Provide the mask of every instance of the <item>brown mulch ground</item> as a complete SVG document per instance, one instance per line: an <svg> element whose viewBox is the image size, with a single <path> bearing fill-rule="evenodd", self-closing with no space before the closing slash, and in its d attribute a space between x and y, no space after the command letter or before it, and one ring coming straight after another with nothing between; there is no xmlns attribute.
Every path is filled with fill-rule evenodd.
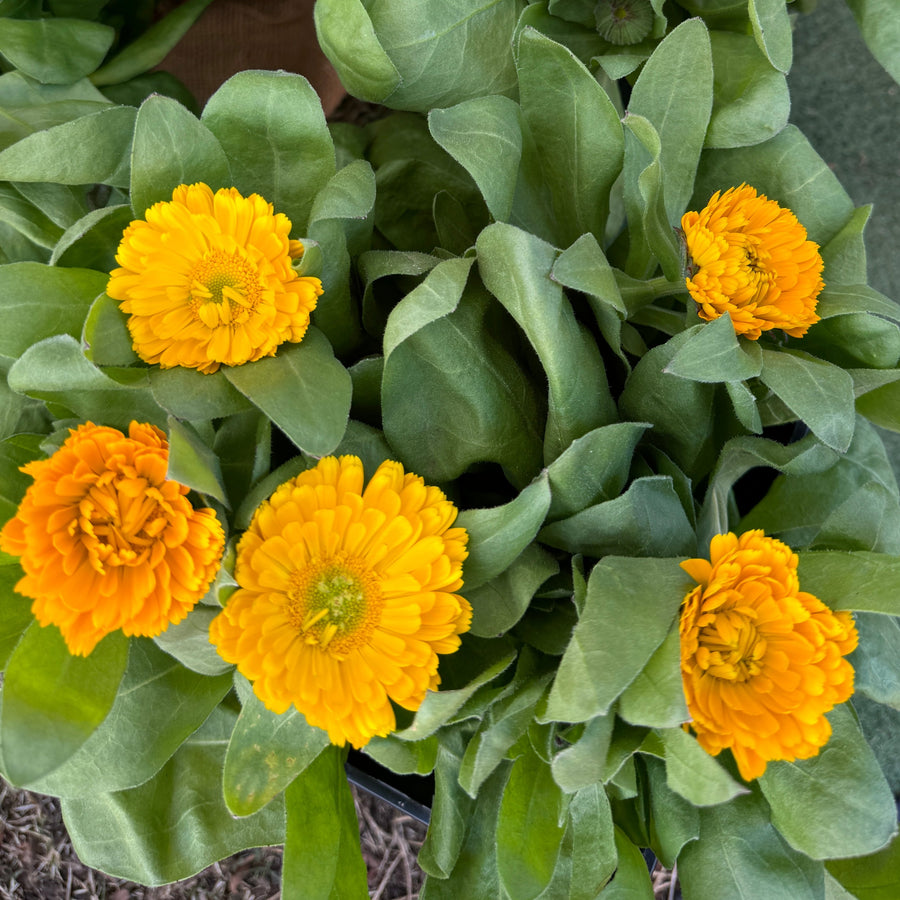
<svg viewBox="0 0 900 900"><path fill-rule="evenodd" d="M58 802L52 798L14 789L0 780L0 900L192 900L280 900L281 848L269 848L246 851L217 863L192 878L163 887L149 888L106 876L83 865L75 855L61 818ZM362 852L368 868L370 893L373 900L416 900L423 878L415 857L424 838L425 826L376 799L354 790L360 824Z"/></svg>
<svg viewBox="0 0 900 900"><path fill-rule="evenodd" d="M280 900L281 848L252 849L217 863L192 878L163 887L149 888L106 876L81 864L73 851L55 799L14 789L0 780L0 900ZM425 826L379 800L354 789L363 853L369 873L369 889L372 900L417 900L423 876L415 857L425 835ZM657 866L653 874L655 900L674 900L681 897L671 873Z"/></svg>

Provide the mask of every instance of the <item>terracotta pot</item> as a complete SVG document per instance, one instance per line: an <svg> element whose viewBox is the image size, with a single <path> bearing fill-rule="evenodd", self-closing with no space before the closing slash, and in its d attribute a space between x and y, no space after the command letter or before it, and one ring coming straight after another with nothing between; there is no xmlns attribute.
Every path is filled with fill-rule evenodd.
<svg viewBox="0 0 900 900"><path fill-rule="evenodd" d="M249 69L281 69L305 76L319 93L326 115L334 111L345 94L337 75L318 46L312 16L314 0L214 0L182 40L158 67L182 79L202 106L213 92L234 73Z"/></svg>

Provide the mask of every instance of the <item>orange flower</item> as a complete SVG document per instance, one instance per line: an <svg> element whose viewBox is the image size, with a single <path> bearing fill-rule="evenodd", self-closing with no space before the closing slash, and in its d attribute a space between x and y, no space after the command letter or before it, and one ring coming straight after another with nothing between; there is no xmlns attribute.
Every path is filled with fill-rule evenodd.
<svg viewBox="0 0 900 900"><path fill-rule="evenodd" d="M746 184L722 193L716 192L702 212L688 211L682 218L681 226L685 236L692 274L686 279L687 288L699 307L699 316L708 322L728 312L736 332L756 341L765 330L781 329L793 337L802 337L819 318L815 311L819 294L825 285L822 279L823 262L816 243L807 240L807 232L791 211L768 199Z"/></svg>
<svg viewBox="0 0 900 900"><path fill-rule="evenodd" d="M18 592L33 599L32 610L41 626L58 625L71 654L87 656L104 636L120 628L126 635L154 636L183 619L207 590L216 573L224 544L224 531L212 509L194 509L187 498L188 488L167 478L168 445L163 433L153 425L131 422L128 438L117 429L87 423L69 431L71 435L49 459L30 462L21 469L34 478L13 518L0 530L0 550L20 557L25 576L15 585Z"/></svg>
<svg viewBox="0 0 900 900"><path fill-rule="evenodd" d="M362 746L374 735L386 735L396 727L391 700L412 711L420 706L427 690L439 685L438 654L455 652L472 616L468 601L455 593L462 585L461 571L468 536L464 529L451 527L458 511L442 492L390 460L382 463L364 488L363 464L356 456L326 457L314 467L282 485L259 508L238 546L235 576L240 586L210 626L210 638L222 656L253 682L254 691L270 710L282 714L293 704L313 726L326 729L333 744Z"/></svg>
<svg viewBox="0 0 900 900"><path fill-rule="evenodd" d="M273 355L281 343L301 341L322 288L318 278L298 275L291 263L305 252L302 243L288 239L292 223L256 193L244 198L235 188L221 189L214 194L206 184L177 186L170 202L158 202L146 211L146 220L134 220L125 231L116 256L121 268L112 271L106 292L129 314L128 325L136 352L144 361L166 368L181 366L212 374L223 364L233 366Z"/></svg>
<svg viewBox="0 0 900 900"><path fill-rule="evenodd" d="M797 573L798 558L785 543L754 530L737 537L733 532L712 538L709 559L689 559L680 565L700 584L686 596L680 617L682 678L688 707L699 743L713 756L730 747L742 776L747 780L761 776L768 761L804 759L816 755L829 738L832 729L824 714L853 695L854 671L845 657L855 649L858 638L851 612L833 612L813 595L800 591Z"/></svg>

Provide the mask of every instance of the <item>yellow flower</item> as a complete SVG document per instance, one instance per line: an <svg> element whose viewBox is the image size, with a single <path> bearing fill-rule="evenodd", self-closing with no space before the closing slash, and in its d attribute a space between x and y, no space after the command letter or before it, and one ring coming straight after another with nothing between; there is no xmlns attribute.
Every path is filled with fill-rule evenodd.
<svg viewBox="0 0 900 900"><path fill-rule="evenodd" d="M171 202L158 202L146 211L146 220L135 220L126 228L116 258L121 267L112 271L106 292L129 314L128 325L136 353L145 361L166 368L181 366L212 374L223 364L233 366L273 355L281 343L301 341L308 328L310 315L322 290L320 279L298 276L291 261L303 255L303 244L288 238L292 223L256 193L244 198L235 188L221 189L214 194L206 184L177 186Z"/></svg>
<svg viewBox="0 0 900 900"><path fill-rule="evenodd" d="M468 536L464 529L451 527L457 510L442 492L390 460L382 463L364 488L363 464L356 456L326 457L314 467L281 486L259 508L238 546L235 576L240 586L211 624L210 638L222 656L253 682L255 693L272 712L283 713L293 704L312 725L326 730L332 743L362 746L374 735L386 735L396 727L391 700L412 711L420 706L427 690L439 685L438 655L456 651L472 617L469 603L455 593L462 585L461 571Z"/></svg>
<svg viewBox="0 0 900 900"><path fill-rule="evenodd" d="M730 747L743 778L749 780L762 775L768 761L804 759L816 755L829 738L832 729L824 714L853 695L854 671L845 656L855 649L858 638L851 612L833 612L813 595L799 591L798 558L786 544L755 529L739 536L729 533L712 538L709 560L692 558L681 565L700 584L686 596L680 617L682 679L693 731L702 747L713 755Z"/></svg>
<svg viewBox="0 0 900 900"><path fill-rule="evenodd" d="M825 285L822 279L823 262L816 243L807 240L807 232L791 211L757 193L753 187L743 184L722 193L716 192L702 212L688 211L681 221L692 273L686 280L687 289L699 306L699 316L708 322L726 313L730 314L736 332L756 341L765 330L781 329L793 337L802 337L819 318L815 311L819 294Z"/></svg>
<svg viewBox="0 0 900 900"><path fill-rule="evenodd" d="M224 544L224 531L212 509L194 509L187 498L188 488L167 478L168 445L163 433L153 425L131 422L127 438L120 430L88 423L70 430L70 436L49 459L32 461L21 469L34 478L15 515L0 532L0 550L20 557L25 576L14 586L17 592L33 599L32 610L41 626L58 625L71 654L87 656L104 636L120 628L126 635L154 636L183 619L207 590L216 573Z"/></svg>

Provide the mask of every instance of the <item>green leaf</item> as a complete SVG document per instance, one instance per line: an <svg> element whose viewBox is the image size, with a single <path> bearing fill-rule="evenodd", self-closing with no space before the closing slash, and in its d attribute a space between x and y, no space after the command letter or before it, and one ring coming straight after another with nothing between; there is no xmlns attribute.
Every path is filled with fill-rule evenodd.
<svg viewBox="0 0 900 900"><path fill-rule="evenodd" d="M173 190L180 185L204 182L214 190L232 185L228 162L221 146L212 133L178 102L154 93L141 106L136 117L131 163L130 197L135 216L141 219L148 208L158 201L171 201Z"/></svg>
<svg viewBox="0 0 900 900"><path fill-rule="evenodd" d="M343 767L344 754L335 746L320 754L292 783L285 793L287 821L282 881L284 894L316 900L365 900L369 897L366 867L360 851L359 830L353 800Z"/></svg>
<svg viewBox="0 0 900 900"><path fill-rule="evenodd" d="M819 296L816 311L823 319L846 314L867 312L876 314L893 321L900 321L900 305L863 282L853 284L831 284L825 288Z"/></svg>
<svg viewBox="0 0 900 900"><path fill-rule="evenodd" d="M869 314L848 314L830 317L813 325L804 337L803 345L805 352L845 368L869 367L887 369L895 367L900 359L900 328L897 324Z"/></svg>
<svg viewBox="0 0 900 900"><path fill-rule="evenodd" d="M895 836L891 842L878 852L864 857L830 861L826 864L828 872L858 900L894 900L900 887L900 836Z"/></svg>
<svg viewBox="0 0 900 900"><path fill-rule="evenodd" d="M700 513L697 532L699 546L707 547L713 535L732 531L729 515L730 490L738 480L753 468L761 466L774 468L792 477L783 481L786 490L790 484L798 485L801 478L807 478L816 489L807 493L806 497L817 495L822 498L818 480L819 474L833 467L840 458L835 451L825 447L811 434L787 446L772 440L756 437L736 437L724 444ZM771 499L777 512L793 524L797 516L796 503L787 498L782 505L776 500L779 482L762 502L769 505ZM860 445L873 435L866 428L857 428L854 439ZM806 514L808 500L802 506L802 528L808 525ZM867 469L861 466L860 477L865 481L871 476ZM782 534L785 540L793 544L795 535ZM779 527L770 522L770 533ZM829 494L824 500L832 499ZM866 451L861 455L871 455Z"/></svg>
<svg viewBox="0 0 900 900"><path fill-rule="evenodd" d="M794 762L771 761L758 782L771 808L773 824L793 847L813 859L859 856L875 852L887 842L896 830L897 812L891 790L873 753L863 735L851 710L844 705L834 709L827 717L833 729L831 736L815 757Z"/></svg>
<svg viewBox="0 0 900 900"><path fill-rule="evenodd" d="M683 848L678 860L678 873L685 900L704 900L711 897L748 898L754 897L769 900L823 900L824 866L793 850L784 842L771 822L764 800L754 794L737 798L729 803L700 809L700 837Z"/></svg>
<svg viewBox="0 0 900 900"><path fill-rule="evenodd" d="M846 0L852 12L870 52L892 77L896 81L900 81L900 54L898 54L898 41L900 41L900 19L897 14L897 8L888 0Z"/></svg>
<svg viewBox="0 0 900 900"><path fill-rule="evenodd" d="M641 671L666 636L685 593L685 577L675 559L638 559L607 557L595 566L590 575L585 606L560 665L550 694L544 721L582 722L607 712L612 704ZM639 619L642 627L636 631L632 624Z"/></svg>
<svg viewBox="0 0 900 900"><path fill-rule="evenodd" d="M42 627L35 621L27 630L11 656L4 677L0 733L6 777L13 783L22 786L50 773L73 755L85 742L109 713L125 669L128 653L128 640L119 633L107 635L87 658L70 655L58 628Z"/></svg>
<svg viewBox="0 0 900 900"><path fill-rule="evenodd" d="M665 728L673 727L690 719L684 696L680 666L680 635L675 628L667 636L650 658L644 668L625 690L620 698L617 709L620 716L631 724Z"/></svg>
<svg viewBox="0 0 900 900"><path fill-rule="evenodd" d="M209 626L211 621L220 611L218 607L198 605L179 623L169 625L165 631L152 639L156 645L191 671L210 676L216 676L231 670L231 665L223 660L209 640ZM208 594L216 589L217 580L213 581Z"/></svg>
<svg viewBox="0 0 900 900"><path fill-rule="evenodd" d="M609 801L602 786L593 785L576 793L568 802L566 830L552 881L541 900L558 898L566 900L595 900L612 876L617 866L614 826Z"/></svg>
<svg viewBox="0 0 900 900"><path fill-rule="evenodd" d="M497 860L501 883L508 896L523 900L534 900L547 886L552 878L565 833L565 820L561 823L562 795L552 778L550 767L532 751L520 756L513 764L500 807L497 828Z"/></svg>
<svg viewBox="0 0 900 900"><path fill-rule="evenodd" d="M19 469L32 460L42 456L40 446L45 435L33 434L15 434L0 440L0 522L4 523L14 516L18 507L33 479Z"/></svg>
<svg viewBox="0 0 900 900"><path fill-rule="evenodd" d="M385 359L382 383L382 407L385 435L405 464L424 477L437 481L453 480L474 463L491 460L503 466L516 487L528 483L540 467L540 403L530 379L499 336L510 327L508 318L479 285L467 286L469 260L449 259L436 266L424 281L396 306L385 327Z"/></svg>
<svg viewBox="0 0 900 900"><path fill-rule="evenodd" d="M511 39L521 5L515 0L465 0L449 3L444 0L398 0L386 5L344 0L327 0L316 7L318 38L342 79L352 93L375 102L384 102L392 108L424 111L452 105L477 95L508 93L515 85ZM386 94L395 78L396 89Z"/></svg>
<svg viewBox="0 0 900 900"><path fill-rule="evenodd" d="M707 150L702 155L690 208L699 209L705 206L714 192L745 183L750 184L767 197L790 209L807 230L810 239L823 246L840 232L854 213L853 203L834 173L795 126L789 125L772 139L750 147L727 150Z"/></svg>
<svg viewBox="0 0 900 900"><path fill-rule="evenodd" d="M725 313L712 322L695 326L690 330L689 337L663 371L670 374L696 381L709 382L729 382L742 381L759 375L762 368L762 355L757 342L742 341L737 337L729 314Z"/></svg>
<svg viewBox="0 0 900 900"><path fill-rule="evenodd" d="M100 369L86 359L78 342L68 335L58 335L39 342L28 349L10 369L8 379L11 389L35 398L61 404L77 417L126 430L132 420L150 422L165 427L165 416L150 396L147 370L138 368Z"/></svg>
<svg viewBox="0 0 900 900"><path fill-rule="evenodd" d="M667 782L666 763L646 753L641 760L646 773L650 810L648 827L651 846L665 868L673 868L681 850L685 845L699 836L699 809L671 789Z"/></svg>
<svg viewBox="0 0 900 900"><path fill-rule="evenodd" d="M800 561L798 573L803 590L813 594L833 609L844 610L856 610L900 616L900 561L895 555L869 552L807 551L798 554Z"/></svg>
<svg viewBox="0 0 900 900"><path fill-rule="evenodd" d="M206 495L213 497L228 507L228 502L218 459L192 426L169 415L167 423L168 427L169 457L167 477Z"/></svg>
<svg viewBox="0 0 900 900"><path fill-rule="evenodd" d="M0 338L0 356L18 357L32 345L48 336L66 334L73 337L80 336L83 324L89 308L99 294L104 293L108 277L104 274L86 269L74 268L58 268L31 262L21 262L0 266L0 315L5 323Z"/></svg>
<svg viewBox="0 0 900 900"><path fill-rule="evenodd" d="M695 545L694 532L670 476L649 476L636 479L624 493L615 499L596 504L569 517L548 524L540 531L540 540L548 545L574 553L581 553L599 558L607 554L660 557L692 553Z"/></svg>
<svg viewBox="0 0 900 900"><path fill-rule="evenodd" d="M221 775L227 744L237 714L220 705L153 778L133 789L62 800L63 818L79 858L87 865L113 875L147 885L159 885L186 878L210 864L244 849L284 842L284 808L281 802L273 803L255 815L241 819L232 818L222 798Z"/></svg>
<svg viewBox="0 0 900 900"><path fill-rule="evenodd" d="M16 592L15 585L23 575L21 567L15 564L2 564L0 568L0 672L5 669L10 656L34 618L31 609L31 600Z"/></svg>
<svg viewBox="0 0 900 900"><path fill-rule="evenodd" d="M629 112L647 119L654 126L661 143L660 163L665 179L665 209L669 223L675 225L681 218L693 191L694 179L713 105L713 65L708 30L701 19L691 19L678 26L663 39L645 65L634 86L629 103Z"/></svg>
<svg viewBox="0 0 900 900"><path fill-rule="evenodd" d="M391 735L385 737L373 737L366 746L364 753L395 773L425 775L430 774L435 768L439 744L439 739L435 735L418 742L409 742L399 740Z"/></svg>
<svg viewBox="0 0 900 900"><path fill-rule="evenodd" d="M230 741L224 764L224 794L229 810L237 816L249 816L261 809L312 765L329 743L327 735L323 730L309 726L303 716L293 708L279 716L268 710L249 689Z"/></svg>
<svg viewBox="0 0 900 900"><path fill-rule="evenodd" d="M610 423L616 416L603 365L595 344L578 323L561 287L549 278L557 253L550 245L512 226L496 223L482 231L476 244L479 270L485 285L510 313L524 331L539 357L547 376L549 389L549 410L544 442L544 463L552 462L570 443L598 426Z"/></svg>
<svg viewBox="0 0 900 900"><path fill-rule="evenodd" d="M690 477L698 481L709 471L716 459L722 442L715 433L721 417L716 385L691 381L668 374L664 371L691 334L682 333L645 353L627 379L619 401L622 417L629 420L652 423L653 427L647 434L647 439L660 448Z"/></svg>
<svg viewBox="0 0 900 900"><path fill-rule="evenodd" d="M386 100L402 80L400 74L380 43L362 0L327 0L314 5L313 9L318 40L323 52L340 73L341 82L350 94L378 104Z"/></svg>
<svg viewBox="0 0 900 900"><path fill-rule="evenodd" d="M199 727L231 688L231 674L211 677L190 671L178 663L147 639L131 639L127 666L109 714L69 760L45 777L33 782L32 788L39 792L66 797L94 797L97 793L123 790L141 784L156 774L185 740Z"/></svg>
<svg viewBox="0 0 900 900"><path fill-rule="evenodd" d="M102 272L109 272L116 268L115 253L124 231L133 218L130 205L115 205L93 210L66 229L54 248L50 260L50 265L92 269Z"/></svg>
<svg viewBox="0 0 900 900"><path fill-rule="evenodd" d="M615 274L597 240L592 234L584 234L559 255L551 271L551 278L564 286L587 294L593 310L600 303L624 315L627 311L621 297Z"/></svg>
<svg viewBox="0 0 900 900"><path fill-rule="evenodd" d="M790 70L793 58L791 24L786 5L779 0L749 0L748 9L754 36L758 45L775 69L785 74Z"/></svg>
<svg viewBox="0 0 900 900"><path fill-rule="evenodd" d="M81 335L85 357L91 362L99 366L128 366L139 361L139 356L134 352L126 316L121 310L118 303L103 292L93 303L85 320Z"/></svg>
<svg viewBox="0 0 900 900"><path fill-rule="evenodd" d="M553 520L569 516L596 503L617 497L624 487L631 465L635 446L649 426L645 423L623 422L600 427L574 441L547 469L552 498L547 518Z"/></svg>
<svg viewBox="0 0 900 900"><path fill-rule="evenodd" d="M438 815L442 794L436 794L429 834L419 854L419 862L429 875L420 894L420 900L458 900L462 897L500 897L501 893L497 854L497 839L498 817L509 773L509 764L503 764L485 783L476 802L465 796L465 806L453 809L453 819ZM445 841L452 832L454 838L443 857L446 867L442 869L434 865L435 855L432 848L438 840ZM438 786L442 782L437 768Z"/></svg>
<svg viewBox="0 0 900 900"><path fill-rule="evenodd" d="M300 344L284 346L275 357L261 359L251 364L223 369L226 379L274 422L297 447L312 456L321 457L333 451L346 429L351 397L351 381L348 371L334 358L330 343L312 326Z"/></svg>
<svg viewBox="0 0 900 900"><path fill-rule="evenodd" d="M168 413L178 418L190 420L205 420L235 415L253 409L252 405L230 382L224 369L209 375L194 370L181 367L161 369L155 367L149 370L149 381L154 401ZM258 365L259 360L250 365Z"/></svg>
<svg viewBox="0 0 900 900"><path fill-rule="evenodd" d="M428 834L417 859L424 872L445 880L456 864L466 837L467 830L474 821L475 802L460 786L458 778L463 752L464 742L460 730L445 732L438 746L434 772L435 786ZM503 766L488 781L488 785L502 777L504 785L509 766ZM497 805L491 816L495 828L500 799L499 794L496 801ZM494 877L496 881L496 860L494 860ZM495 841L492 831L491 845Z"/></svg>
<svg viewBox="0 0 900 900"><path fill-rule="evenodd" d="M704 146L710 148L731 148L757 144L774 136L787 125L790 108L790 98L785 75L772 66L750 36L721 30L712 30L710 34L714 79L714 103Z"/></svg>
<svg viewBox="0 0 900 900"><path fill-rule="evenodd" d="M513 500L503 506L477 510L465 510L458 516L456 524L467 529L469 533L468 557L464 565L464 576L466 587L478 587L503 572L533 540L543 522L550 504L550 491L547 477L542 475L524 490Z"/></svg>
<svg viewBox="0 0 900 900"><path fill-rule="evenodd" d="M517 66L522 117L533 141L536 161L543 174L543 181L549 193L555 224L553 239L562 246L567 246L585 233L592 233L600 241L604 237L609 210L609 196L613 183L621 171L624 149L624 137L618 113L606 93L589 71L569 50L530 27L519 35Z"/></svg>
<svg viewBox="0 0 900 900"><path fill-rule="evenodd" d="M98 86L117 85L144 73L160 63L184 35L212 0L187 0L151 26L94 73L90 79Z"/></svg>
<svg viewBox="0 0 900 900"><path fill-rule="evenodd" d="M476 798L482 784L500 764L513 745L526 731L533 718L535 708L550 681L551 673L540 674L533 671L533 667L525 667L520 663L513 686L513 692L499 699L491 705L477 731L469 742L462 760L458 777L459 784L471 797Z"/></svg>
<svg viewBox="0 0 900 900"><path fill-rule="evenodd" d="M662 159L663 146L660 136L651 121L630 111L624 119L626 130L625 175L625 208L631 229L629 236L628 256L625 267L630 273L642 277L652 274L659 263L669 280L680 279L683 266L680 252L665 207L665 172Z"/></svg>
<svg viewBox="0 0 900 900"><path fill-rule="evenodd" d="M878 702L900 710L900 671L896 662L900 657L900 619L879 615L874 613L859 612L854 616L860 644L849 659L855 672L854 684L855 690Z"/></svg>
<svg viewBox="0 0 900 900"><path fill-rule="evenodd" d="M66 84L74 82L91 73L99 66L114 40L116 32L110 26L78 19L53 18L20 19L4 18L0 38L0 52L12 66L43 83Z"/></svg>
<svg viewBox="0 0 900 900"><path fill-rule="evenodd" d="M606 775L606 763L615 721L615 713L597 716L587 722L583 732L576 742L565 748L555 755L551 765L554 778L562 790L572 793L602 782Z"/></svg>
<svg viewBox="0 0 900 900"><path fill-rule="evenodd" d="M63 233L60 227L29 202L12 186L0 185L0 221L8 226L39 247L52 248Z"/></svg>
<svg viewBox="0 0 900 900"><path fill-rule="evenodd" d="M0 152L0 180L24 182L51 182L74 185L100 183L125 188L130 184L130 157L134 125L137 112L134 108L121 106L106 109L59 124L26 137Z"/></svg>
<svg viewBox="0 0 900 900"><path fill-rule="evenodd" d="M762 371L759 378L769 388L797 415L823 443L842 453L848 449L853 436L855 421L855 411L852 379L840 368L799 351L783 351L762 350Z"/></svg>
<svg viewBox="0 0 900 900"><path fill-rule="evenodd" d="M601 895L604 900L651 900L655 896L646 863L640 849L634 845L620 828L615 827L615 844L617 859L617 866L615 874L610 884L605 887Z"/></svg>
<svg viewBox="0 0 900 900"><path fill-rule="evenodd" d="M895 498L897 494L896 479L880 437L868 423L859 421L848 452L829 465L827 453L815 448L815 441L801 441L796 452L785 452L774 447L762 449L762 455L770 458L765 464L784 470L786 476L776 479L764 496L740 523L740 529L761 528L795 547L803 547L813 542L839 508L846 503L850 504L843 513L851 512L860 500L853 495L867 485L879 485ZM854 527L843 536L843 540L853 539L853 535L862 533L863 524L850 523ZM855 546L839 545L830 549L859 549ZM828 527L841 524L833 520ZM878 546L861 549L884 549Z"/></svg>
<svg viewBox="0 0 900 900"><path fill-rule="evenodd" d="M466 681L460 688L427 692L410 726L394 733L396 737L403 740L418 741L428 737L455 715L479 688L487 684L504 672L516 658L516 653L509 645L496 640L483 642L481 649L486 650L484 659L469 660L466 650L478 639L467 640L464 636L462 649L441 661L441 676L447 684L447 669L455 663L466 667Z"/></svg>
<svg viewBox="0 0 900 900"><path fill-rule="evenodd" d="M663 743L668 787L696 806L703 807L724 803L739 795L747 792L745 788L731 777L722 765L703 749L693 736L684 731L681 727L661 728L658 733Z"/></svg>
<svg viewBox="0 0 900 900"><path fill-rule="evenodd" d="M203 112L202 122L219 141L230 164L234 186L245 196L255 192L274 205L275 212L284 214L290 219L295 236L306 232L308 219L316 195L335 173L334 149L318 96L304 77L286 72L246 71L232 76L212 95Z"/></svg>
<svg viewBox="0 0 900 900"><path fill-rule="evenodd" d="M555 558L537 544L529 544L504 572L477 588L471 588L466 581L464 590L466 598L472 606L472 621L470 629L474 635L486 637L498 635L512 628L521 618L539 587L550 577L559 571L559 565Z"/></svg>
<svg viewBox="0 0 900 900"><path fill-rule="evenodd" d="M872 212L872 204L857 208L845 225L820 251L825 265L823 276L828 286L863 284L867 281L867 265L866 252L863 234ZM822 310L817 309L820 315Z"/></svg>
<svg viewBox="0 0 900 900"><path fill-rule="evenodd" d="M468 171L475 181L494 220L504 222L509 220L513 203L522 151L521 113L517 103L499 94L468 100L447 109L432 109L428 115L429 130L437 143Z"/></svg>

